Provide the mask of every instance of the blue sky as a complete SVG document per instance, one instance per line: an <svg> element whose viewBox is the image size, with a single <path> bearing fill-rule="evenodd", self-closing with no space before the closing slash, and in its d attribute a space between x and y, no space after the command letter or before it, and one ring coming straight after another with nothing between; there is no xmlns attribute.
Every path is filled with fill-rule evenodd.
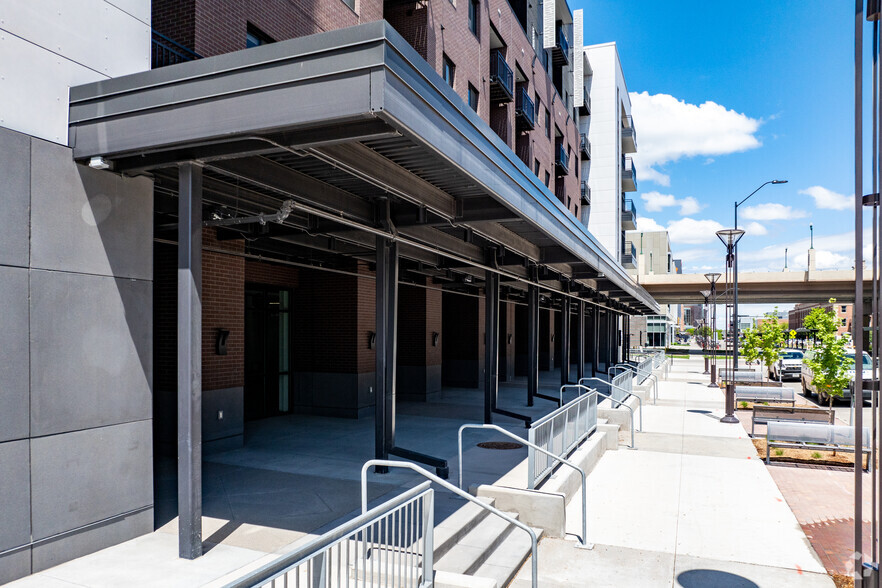
<svg viewBox="0 0 882 588"><path fill-rule="evenodd" d="M585 45L616 40L632 102L638 149L636 160L639 192L628 194L636 201L641 228L659 226L670 230L674 256L683 258L684 272L722 271L724 248L713 234L716 229L733 226L733 205L768 179L788 179L788 185L767 185L739 209L739 227L749 229L739 246L740 270L782 271L786 247L791 269L805 269L810 222L813 226L819 265L830 269L850 269L853 264L853 210L849 200L853 190L853 7L848 3L823 0L711 2L673 1L570 0L572 9L585 9Z"/></svg>

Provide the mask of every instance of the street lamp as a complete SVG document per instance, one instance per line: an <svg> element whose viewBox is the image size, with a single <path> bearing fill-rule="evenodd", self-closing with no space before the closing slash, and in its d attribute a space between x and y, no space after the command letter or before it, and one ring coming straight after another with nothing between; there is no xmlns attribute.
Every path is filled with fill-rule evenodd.
<svg viewBox="0 0 882 588"><path fill-rule="evenodd" d="M730 271L737 276L737 268L736 247L737 243L746 231L736 229L723 229L715 233L727 248L726 263L727 283ZM726 414L721 420L721 422L730 423L736 423L740 421L734 416L734 373L735 365L733 361L733 366L730 374L726 382L726 396L725 400L726 410ZM737 350L737 302L732 312L734 319L732 325L733 347L733 359L734 361L734 351ZM737 301L737 287L733 283L733 298Z"/></svg>
<svg viewBox="0 0 882 588"><path fill-rule="evenodd" d="M711 290L703 290L699 292L704 298L704 311L702 319L703 327L707 327L708 300L711 294ZM709 375L709 363L706 355L707 347L706 329L702 329L701 342L702 340L702 347L705 352L705 370L703 375Z"/></svg>
<svg viewBox="0 0 882 588"><path fill-rule="evenodd" d="M734 229L738 231L738 207L740 206L767 184L786 184L788 180L771 180L763 183L740 202L736 202L734 208ZM733 313L737 322L738 306L738 275L737 258L733 270L733 286L734 290L733 301ZM732 352L733 360L733 369L738 368L738 349L737 330L736 336L733 340L733 348ZM733 257L736 257L737 249L737 245L733 253ZM721 232L717 232L718 237ZM735 239L736 244L738 239Z"/></svg>
<svg viewBox="0 0 882 588"><path fill-rule="evenodd" d="M717 370L716 365L717 349L716 336L717 338L716 321L716 283L722 274L719 273L708 273L704 275L711 285L711 293L712 331L712 358L710 372L710 382L709 387L717 387L716 378Z"/></svg>

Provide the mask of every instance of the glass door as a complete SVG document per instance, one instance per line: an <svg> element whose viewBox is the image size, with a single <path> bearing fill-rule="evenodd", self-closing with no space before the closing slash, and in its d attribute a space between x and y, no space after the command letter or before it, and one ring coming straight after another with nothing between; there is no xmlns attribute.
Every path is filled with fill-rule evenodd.
<svg viewBox="0 0 882 588"><path fill-rule="evenodd" d="M283 288L246 283L245 303L245 419L250 420L286 414L290 411L291 355L290 333L291 317L291 290Z"/></svg>

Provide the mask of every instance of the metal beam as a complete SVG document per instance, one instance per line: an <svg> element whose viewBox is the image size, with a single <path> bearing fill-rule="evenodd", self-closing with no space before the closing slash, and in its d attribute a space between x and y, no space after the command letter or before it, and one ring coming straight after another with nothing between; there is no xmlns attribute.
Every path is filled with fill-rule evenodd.
<svg viewBox="0 0 882 588"><path fill-rule="evenodd" d="M538 261L543 264L564 263L570 263L579 262L579 259L569 251L559 246L553 246L549 247L542 247Z"/></svg>
<svg viewBox="0 0 882 588"><path fill-rule="evenodd" d="M493 242L503 245L506 249L516 252L522 256L534 261L539 261L541 254L541 248L496 222L486 221L482 222L473 222L468 224L476 233Z"/></svg>
<svg viewBox="0 0 882 588"><path fill-rule="evenodd" d="M533 406L534 397L539 391L539 302L539 286L531 284L528 288L528 350L527 403L528 406Z"/></svg>
<svg viewBox="0 0 882 588"><path fill-rule="evenodd" d="M578 310L577 327L576 325L578 335L577 340L577 355L578 359L577 364L577 381L585 377L584 373L585 353L585 305L584 301L580 300L575 303Z"/></svg>
<svg viewBox="0 0 882 588"><path fill-rule="evenodd" d="M498 386L498 367L499 333L498 317L499 309L499 278L498 273L487 270L485 280L485 370L484 393L484 423L492 423L492 412L496 410Z"/></svg>
<svg viewBox="0 0 882 588"><path fill-rule="evenodd" d="M178 521L179 557L186 559L195 559L202 555L202 399L201 357L202 349L202 259L202 167L189 162L179 166L179 204L177 294L177 358L178 364L177 383Z"/></svg>
<svg viewBox="0 0 882 588"><path fill-rule="evenodd" d="M560 335L561 339L561 358L560 377L561 385L565 385L569 384L570 359L570 319L571 317L570 298L566 296L561 296L561 331Z"/></svg>
<svg viewBox="0 0 882 588"><path fill-rule="evenodd" d="M376 356L375 374L377 393L375 411L375 455L377 459L388 459L389 453L395 444L395 416L397 327L398 267L398 244L378 235L376 241ZM386 473L387 468L377 467L377 473Z"/></svg>
<svg viewBox="0 0 882 588"><path fill-rule="evenodd" d="M254 157L213 163L211 167L221 172L243 180L247 183L261 185L272 190L277 190L307 204L333 212L345 217L374 225L374 206L369 202L351 193L262 157Z"/></svg>
<svg viewBox="0 0 882 588"><path fill-rule="evenodd" d="M455 219L455 223L467 223L489 221L495 222L520 220L520 216L491 197L467 198L459 201L459 210Z"/></svg>
<svg viewBox="0 0 882 588"><path fill-rule="evenodd" d="M364 145L359 143L346 143L310 150L315 156L334 165L363 180L382 188L411 203L424 206L445 218L453 219L456 215L456 201L452 196Z"/></svg>
<svg viewBox="0 0 882 588"><path fill-rule="evenodd" d="M600 317L602 310L598 307L593 307L592 314L592 320L591 325L593 345L592 354L592 377L596 377L600 358L600 353L599 349L600 345Z"/></svg>

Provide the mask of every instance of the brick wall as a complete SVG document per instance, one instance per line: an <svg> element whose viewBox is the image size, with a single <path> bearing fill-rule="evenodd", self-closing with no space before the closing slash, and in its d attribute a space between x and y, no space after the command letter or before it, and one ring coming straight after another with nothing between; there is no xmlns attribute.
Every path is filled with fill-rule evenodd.
<svg viewBox="0 0 882 588"><path fill-rule="evenodd" d="M244 386L244 291L245 258L203 248L202 271L202 377L203 391ZM235 254L244 252L244 240L217 241L215 229L207 228L203 230L203 247L218 250L225 250ZM222 328L230 331L227 343L227 355L217 355L215 349L216 333Z"/></svg>

